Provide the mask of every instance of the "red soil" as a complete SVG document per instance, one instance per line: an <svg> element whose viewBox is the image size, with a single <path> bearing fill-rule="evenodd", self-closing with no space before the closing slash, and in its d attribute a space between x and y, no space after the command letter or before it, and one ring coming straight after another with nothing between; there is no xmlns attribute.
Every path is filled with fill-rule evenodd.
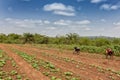
<svg viewBox="0 0 120 80"><path fill-rule="evenodd" d="M2 44L0 45L0 49L4 50L8 55L9 56L13 58L17 64L18 66L19 64L20 71L26 74L27 77L31 80L49 80L49 78L48 78L38 71L32 68L32 66L25 61L19 56L16 54L11 50L7 47Z"/></svg>
<svg viewBox="0 0 120 80"><path fill-rule="evenodd" d="M99 71L98 70L96 67L91 67L91 65L95 65L99 67L99 66L105 69L109 69L109 68L116 71L120 71L120 61L115 58L113 59L115 60L108 60L103 57L105 56L95 54L81 53L79 54L81 55L74 55L73 56L72 51L68 51L62 50L63 51L52 49L47 49L39 48L28 45L23 46L13 45L8 45L2 44L4 45L0 45L0 48L7 52L8 54L9 52L9 56L10 56L17 62L21 69L21 71L24 71L31 80L39 80L37 79L43 80L47 80L49 79L44 76L39 72L35 70L27 63L20 57L10 50L9 48L12 48L17 49L21 51L31 55L32 54L37 55L37 58L42 59L46 61L50 61L51 62L56 66L64 70L70 71L76 74L76 75L80 75L81 79L84 80L111 80L113 79L109 77L111 76L114 77L115 80L119 80L120 78L120 76L119 76L115 74L111 72L113 71L106 71L103 73ZM74 63L70 62L67 62L63 60L63 58L67 58L71 59L75 61ZM44 56L43 53L45 53L50 56ZM54 57L52 56L56 56L60 58L60 59ZM76 66L79 66L79 68L76 68ZM78 64L81 62L83 64Z"/></svg>

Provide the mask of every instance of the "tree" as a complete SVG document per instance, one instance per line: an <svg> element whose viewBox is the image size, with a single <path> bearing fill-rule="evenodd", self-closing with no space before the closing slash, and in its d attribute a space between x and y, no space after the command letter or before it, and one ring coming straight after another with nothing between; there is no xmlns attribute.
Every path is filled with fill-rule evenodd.
<svg viewBox="0 0 120 80"><path fill-rule="evenodd" d="M7 36L6 35L1 33L0 36L0 43L2 43L6 41L7 40Z"/></svg>
<svg viewBox="0 0 120 80"><path fill-rule="evenodd" d="M96 38L95 41L95 45L99 47L102 46L110 45L111 44L110 40L109 40L106 38Z"/></svg>
<svg viewBox="0 0 120 80"><path fill-rule="evenodd" d="M115 40L114 38L112 42L117 45L119 45L120 43L120 39L119 38L115 38Z"/></svg>
<svg viewBox="0 0 120 80"><path fill-rule="evenodd" d="M12 33L7 35L7 39L6 42L9 43L21 43L21 39L20 41L21 35L15 34L16 33Z"/></svg>
<svg viewBox="0 0 120 80"><path fill-rule="evenodd" d="M50 38L46 36L43 38L42 44L48 44L49 42L49 40Z"/></svg>
<svg viewBox="0 0 120 80"><path fill-rule="evenodd" d="M43 43L44 38L45 36L38 34L34 34L34 39L36 44L40 44Z"/></svg>
<svg viewBox="0 0 120 80"><path fill-rule="evenodd" d="M34 38L33 34L29 33L24 33L23 35L23 39L22 37L23 41L24 45L26 43L34 43Z"/></svg>
<svg viewBox="0 0 120 80"><path fill-rule="evenodd" d="M78 34L74 33L69 33L71 34L66 34L66 41L67 39L66 43L69 44L77 44L79 42L79 38L80 38Z"/></svg>
<svg viewBox="0 0 120 80"><path fill-rule="evenodd" d="M84 38L80 38L79 44L82 45L91 45L91 41L93 41L86 37L82 37Z"/></svg>
<svg viewBox="0 0 120 80"><path fill-rule="evenodd" d="M56 36L55 39L55 43L58 44L66 44L66 37L64 36Z"/></svg>

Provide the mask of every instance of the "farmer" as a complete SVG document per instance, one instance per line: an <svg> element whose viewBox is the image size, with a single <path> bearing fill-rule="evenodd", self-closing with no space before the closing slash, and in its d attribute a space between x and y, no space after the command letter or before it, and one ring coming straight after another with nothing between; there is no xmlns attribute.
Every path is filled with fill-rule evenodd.
<svg viewBox="0 0 120 80"><path fill-rule="evenodd" d="M76 47L74 47L74 51L73 54L79 54L80 53L80 49Z"/></svg>
<svg viewBox="0 0 120 80"><path fill-rule="evenodd" d="M111 48L107 48L106 51L106 57L107 59L109 55L110 57L111 58L113 59L113 53L114 53Z"/></svg>

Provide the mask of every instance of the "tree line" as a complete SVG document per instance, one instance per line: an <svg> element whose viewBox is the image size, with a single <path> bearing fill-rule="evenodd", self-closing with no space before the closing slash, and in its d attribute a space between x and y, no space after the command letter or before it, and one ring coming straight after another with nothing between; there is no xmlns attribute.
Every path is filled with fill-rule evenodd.
<svg viewBox="0 0 120 80"><path fill-rule="evenodd" d="M8 43L13 44L11 43L18 44L27 44L25 43L34 44L74 44L90 46L99 46L97 47L108 45L120 45L120 38L103 37L82 37L75 33L70 33L63 36L50 37L48 36L35 33L35 34L30 33L16 34L15 33L5 34L1 33L0 36L0 43Z"/></svg>
<svg viewBox="0 0 120 80"><path fill-rule="evenodd" d="M113 49L115 53L116 56L120 56L120 38L108 37L98 36L100 37L84 37L77 35L79 34L74 33L70 33L62 36L50 37L45 35L37 34L38 33L33 34L29 33L17 34L14 33L6 34L1 33L0 36L0 43L15 44L47 44L47 46L58 48L69 49L73 49L74 46L78 46L81 50L81 51L85 52L94 53L105 53L105 49L108 48L108 47Z"/></svg>

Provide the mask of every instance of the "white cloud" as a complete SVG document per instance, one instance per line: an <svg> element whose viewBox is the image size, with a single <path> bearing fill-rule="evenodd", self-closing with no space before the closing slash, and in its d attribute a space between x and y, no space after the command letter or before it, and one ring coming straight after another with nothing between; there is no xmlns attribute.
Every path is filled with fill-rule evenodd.
<svg viewBox="0 0 120 80"><path fill-rule="evenodd" d="M46 24L50 24L50 21L46 20L43 22Z"/></svg>
<svg viewBox="0 0 120 80"><path fill-rule="evenodd" d="M65 20L63 19L54 21L46 20L41 20L25 19L19 19L7 18L3 20L0 20L0 26L1 24L0 28L1 28L0 32L4 33L8 33L7 34L12 32L13 33L23 33L25 32L38 33L50 36L55 36L59 34L63 35L69 33L78 33L82 31L83 31L84 34L84 31L91 31L91 27L88 26L90 25L85 25L91 22L89 20L75 21L69 20ZM80 24L76 23L78 22L82 22Z"/></svg>
<svg viewBox="0 0 120 80"><path fill-rule="evenodd" d="M113 25L120 26L120 22L116 22L118 23L112 23L115 24Z"/></svg>
<svg viewBox="0 0 120 80"><path fill-rule="evenodd" d="M53 27L48 27L45 29L51 30L55 30L57 28Z"/></svg>
<svg viewBox="0 0 120 80"><path fill-rule="evenodd" d="M26 24L28 29L30 27L32 26L33 27L39 26L38 25L40 26L41 24L42 26L45 25L51 26L54 25L52 26L57 25L64 26L73 25L75 26L78 25L76 26L81 25L86 25L91 23L91 21L87 20L76 21L66 20L61 19L61 20L52 21L52 22L48 20L39 20L27 19L21 20L23 19L17 19L8 18L4 19L4 22L7 24L14 25L18 27L20 26L24 26L24 28ZM48 25L48 24L49 24L50 25Z"/></svg>
<svg viewBox="0 0 120 80"><path fill-rule="evenodd" d="M44 6L44 10L47 11L62 10L67 11L74 11L74 8L71 6L67 6L61 3L54 3L52 4L48 4Z"/></svg>
<svg viewBox="0 0 120 80"><path fill-rule="evenodd" d="M57 20L59 21L55 21L54 24L59 25L67 25L80 26L81 25L82 26L83 25L87 25L91 23L91 21L87 20L76 21L66 20Z"/></svg>
<svg viewBox="0 0 120 80"><path fill-rule="evenodd" d="M100 8L100 9L107 10L116 10L120 8L120 6L116 5L107 4L103 4Z"/></svg>
<svg viewBox="0 0 120 80"><path fill-rule="evenodd" d="M108 10L110 9L110 5L108 4L104 4L99 8L103 9Z"/></svg>
<svg viewBox="0 0 120 80"><path fill-rule="evenodd" d="M65 20L63 19L54 21L46 20L41 20L25 19L19 19L7 18L3 20L0 20L0 32L3 33L7 33L5 34L12 33L17 33L21 34L27 32L33 33L37 33L49 36L64 35L70 33L76 33L82 36L97 36L101 35L108 36L115 36L120 37L120 32L119 34L120 28L120 23L119 21L112 24L115 24L113 25L108 26L104 25L105 26L97 25L97 26L93 24L92 23L90 20L79 20L81 21L77 20L78 21L70 20ZM104 19L103 20L104 22Z"/></svg>
<svg viewBox="0 0 120 80"><path fill-rule="evenodd" d="M25 20L18 19L6 18L4 22L5 23L8 25L10 25L14 27L18 27L27 28L33 28L37 25L38 26L39 25L43 25L44 24L42 20L38 20L24 19Z"/></svg>
<svg viewBox="0 0 120 80"><path fill-rule="evenodd" d="M54 14L66 16L75 16L75 11L73 6L67 6L61 3L55 3L51 4L48 4L43 7L44 11L52 11Z"/></svg>
<svg viewBox="0 0 120 80"><path fill-rule="evenodd" d="M112 11L113 10L118 10L116 9L120 8L119 6L115 5L111 6Z"/></svg>
<svg viewBox="0 0 120 80"><path fill-rule="evenodd" d="M78 21L75 23L82 25L90 24L91 22L88 20L84 20L82 21Z"/></svg>
<svg viewBox="0 0 120 80"><path fill-rule="evenodd" d="M59 11L54 11L54 15L55 14L66 16L75 16L75 13L71 12Z"/></svg>
<svg viewBox="0 0 120 80"><path fill-rule="evenodd" d="M59 21L55 21L54 24L57 25L65 25L63 26L69 25L69 22L68 22L64 20L57 20Z"/></svg>
<svg viewBox="0 0 120 80"><path fill-rule="evenodd" d="M106 1L107 0L91 0L91 3L98 3Z"/></svg>
<svg viewBox="0 0 120 80"><path fill-rule="evenodd" d="M90 31L91 29L87 27L85 29L86 31Z"/></svg>
<svg viewBox="0 0 120 80"><path fill-rule="evenodd" d="M11 18L6 18L5 21L11 21L13 19Z"/></svg>

